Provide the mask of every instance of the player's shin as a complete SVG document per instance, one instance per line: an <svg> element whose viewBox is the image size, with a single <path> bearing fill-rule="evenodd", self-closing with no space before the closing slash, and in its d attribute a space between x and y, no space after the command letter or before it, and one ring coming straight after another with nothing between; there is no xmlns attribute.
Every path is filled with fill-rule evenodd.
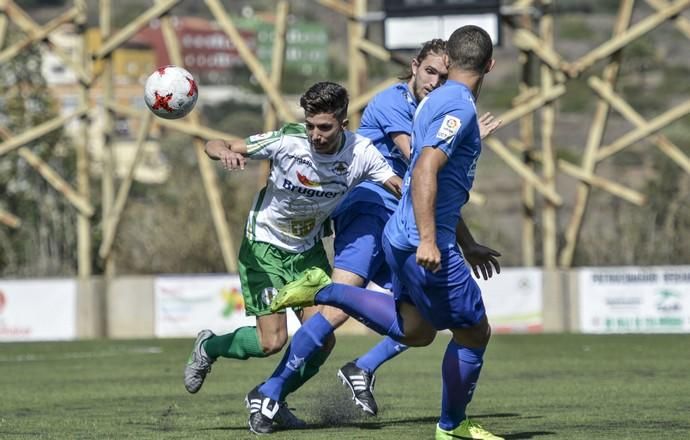
<svg viewBox="0 0 690 440"><path fill-rule="evenodd" d="M273 399L279 401L286 393L283 392L286 382L297 376L299 376L306 361L320 349L326 340L333 333L334 327L319 313L316 314L309 318L295 334L291 342L285 355L270 378L259 388L260 392Z"/></svg>
<svg viewBox="0 0 690 440"><path fill-rule="evenodd" d="M357 367L373 374L378 368L382 364L408 349L409 347L406 345L396 341L389 337L385 337L385 338L365 354L357 359L355 363Z"/></svg>
<svg viewBox="0 0 690 440"><path fill-rule="evenodd" d="M466 417L466 407L470 402L479 377L483 362L483 356L485 349L466 348L451 340L448 345L442 362L442 379L443 383L442 394L441 417L438 425L445 430L452 430L460 424Z"/></svg>

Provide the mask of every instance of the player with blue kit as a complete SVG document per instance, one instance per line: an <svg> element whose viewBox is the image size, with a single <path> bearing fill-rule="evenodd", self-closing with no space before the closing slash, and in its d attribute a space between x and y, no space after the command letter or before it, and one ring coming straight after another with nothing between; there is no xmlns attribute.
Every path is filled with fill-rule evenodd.
<svg viewBox="0 0 690 440"><path fill-rule="evenodd" d="M453 33L447 43L448 81L420 103L415 114L412 137L412 158L399 206L385 227L383 244L386 260L392 271L394 297L364 289L332 282L321 269L309 270L300 278L280 289L272 304L272 311L288 306L325 304L338 307L376 331L408 345L423 346L432 342L438 330L449 329L452 334L442 362L442 384L441 414L434 438L441 440L456 438L500 439L469 419L465 411L473 395L483 363L483 357L491 332L479 287L473 278L458 246L472 245L473 240L460 215L460 209L468 201L481 148L481 143L475 105L484 77L494 66L491 39L485 31L475 26L464 26ZM489 253L488 260L499 270L494 254Z"/></svg>

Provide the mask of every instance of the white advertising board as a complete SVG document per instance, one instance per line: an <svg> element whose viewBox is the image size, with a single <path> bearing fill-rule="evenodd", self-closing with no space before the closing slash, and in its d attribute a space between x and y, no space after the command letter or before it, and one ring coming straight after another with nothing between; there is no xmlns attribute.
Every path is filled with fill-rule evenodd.
<svg viewBox="0 0 690 440"><path fill-rule="evenodd" d="M581 331L585 333L669 333L690 332L690 266L661 267L584 268L579 272L580 320Z"/></svg>
<svg viewBox="0 0 690 440"><path fill-rule="evenodd" d="M539 332L543 331L542 296L542 271L537 269L506 268L502 270L500 274L496 274L488 280L478 280L491 326L493 331L497 333L526 332Z"/></svg>
<svg viewBox="0 0 690 440"><path fill-rule="evenodd" d="M0 341L70 340L76 338L76 316L77 286L75 280L61 279L43 279L41 280L0 280Z"/></svg>
<svg viewBox="0 0 690 440"><path fill-rule="evenodd" d="M244 326L255 325L255 318L245 316L245 312L239 276L235 275L211 275L207 276L165 276L157 277L154 282L155 300L155 336L160 337L186 337L195 336L202 329L210 329L217 334L223 334ZM291 335L299 326L299 322L292 312L288 312L288 330Z"/></svg>

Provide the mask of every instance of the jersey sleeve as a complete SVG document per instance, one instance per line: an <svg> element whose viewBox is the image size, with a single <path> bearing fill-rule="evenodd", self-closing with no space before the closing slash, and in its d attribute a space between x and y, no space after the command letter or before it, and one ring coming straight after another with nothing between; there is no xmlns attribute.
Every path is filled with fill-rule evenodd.
<svg viewBox="0 0 690 440"><path fill-rule="evenodd" d="M447 111L439 113L435 119L431 121L422 144L425 147L429 147L438 148L450 157L455 147L460 142L454 142L463 138L467 132L471 131L472 124L476 124L476 113L473 106L468 105L462 106L455 106Z"/></svg>
<svg viewBox="0 0 690 440"><path fill-rule="evenodd" d="M370 180L382 184L395 175L396 174L381 153L370 143L363 148L362 161L362 169L363 171L360 180Z"/></svg>
<svg viewBox="0 0 690 440"><path fill-rule="evenodd" d="M280 147L282 143L283 134L282 129L278 131L273 131L252 135L245 139L245 142L247 146L247 156L252 159L267 159L272 158Z"/></svg>
<svg viewBox="0 0 690 440"><path fill-rule="evenodd" d="M395 93L390 93L382 97L375 103L374 108L377 118L384 133L388 135L393 133L400 132L410 135L412 127L412 113L410 104L406 100L406 95L401 91L396 88Z"/></svg>

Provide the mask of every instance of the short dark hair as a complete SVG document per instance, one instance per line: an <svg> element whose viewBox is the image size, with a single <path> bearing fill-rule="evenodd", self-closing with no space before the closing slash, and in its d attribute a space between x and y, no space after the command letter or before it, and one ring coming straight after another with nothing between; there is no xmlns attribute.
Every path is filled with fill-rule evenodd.
<svg viewBox="0 0 690 440"><path fill-rule="evenodd" d="M442 55L446 52L446 41L442 39L433 39L423 43L418 53L414 58L420 65L423 61L429 54ZM406 75L398 77L400 80L407 81L412 78L412 72L413 71L409 70Z"/></svg>
<svg viewBox="0 0 690 440"><path fill-rule="evenodd" d="M492 57L493 48L493 44L489 35L485 30L477 26L472 25L468 25L459 28L454 31L447 42L446 51L449 58L450 67L456 67L462 69L483 74Z"/></svg>
<svg viewBox="0 0 690 440"><path fill-rule="evenodd" d="M331 82L318 82L309 88L300 98L300 105L307 114L332 113L340 122L346 118L349 101L347 90L341 85Z"/></svg>

